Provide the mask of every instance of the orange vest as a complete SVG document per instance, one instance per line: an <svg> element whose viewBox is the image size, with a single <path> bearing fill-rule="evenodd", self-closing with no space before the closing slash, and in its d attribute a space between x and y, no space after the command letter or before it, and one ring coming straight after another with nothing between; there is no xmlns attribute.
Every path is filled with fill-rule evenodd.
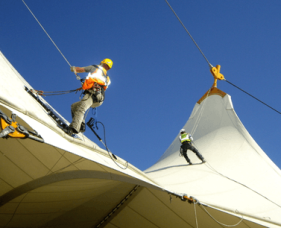
<svg viewBox="0 0 281 228"><path fill-rule="evenodd" d="M82 87L83 90L87 90L92 88L94 85L94 83L96 83L104 87L103 88L105 91L107 88L108 83L110 82L110 78L107 76L105 80L106 80L106 82L100 79L101 77L101 75L98 74L98 71L102 69L98 68L91 74L90 72ZM101 73L104 74L104 72ZM96 73L96 78L95 76ZM103 76L102 77L106 77L104 76Z"/></svg>

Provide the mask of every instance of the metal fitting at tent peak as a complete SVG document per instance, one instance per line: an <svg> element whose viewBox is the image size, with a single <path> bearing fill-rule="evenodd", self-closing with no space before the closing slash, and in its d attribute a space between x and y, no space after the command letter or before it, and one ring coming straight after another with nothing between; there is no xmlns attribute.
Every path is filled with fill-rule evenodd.
<svg viewBox="0 0 281 228"><path fill-rule="evenodd" d="M224 76L222 76L224 75L220 73L220 70L221 66L219 65L215 66L217 67L212 67L210 70L210 71L212 74L214 78L214 82L212 86L212 88L215 87L217 87L217 80L225 80Z"/></svg>

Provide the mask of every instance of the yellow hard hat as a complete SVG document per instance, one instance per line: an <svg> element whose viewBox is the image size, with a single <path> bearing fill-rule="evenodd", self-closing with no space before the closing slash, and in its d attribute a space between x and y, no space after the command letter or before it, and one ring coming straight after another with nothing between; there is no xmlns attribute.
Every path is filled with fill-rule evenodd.
<svg viewBox="0 0 281 228"><path fill-rule="evenodd" d="M111 69L113 65L113 61L111 59L105 58L107 59L102 60L100 64L103 65L101 64L106 64L109 68L110 69Z"/></svg>

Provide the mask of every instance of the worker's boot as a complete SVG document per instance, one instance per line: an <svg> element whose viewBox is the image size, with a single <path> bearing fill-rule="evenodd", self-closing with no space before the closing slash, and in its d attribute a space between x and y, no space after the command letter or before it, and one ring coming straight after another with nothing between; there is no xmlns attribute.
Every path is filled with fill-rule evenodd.
<svg viewBox="0 0 281 228"><path fill-rule="evenodd" d="M78 133L75 129L70 126L68 126L66 132L69 136L73 136L71 135L76 134Z"/></svg>
<svg viewBox="0 0 281 228"><path fill-rule="evenodd" d="M192 165L192 161L191 163L190 159L186 159L187 163L189 163L189 165Z"/></svg>
<svg viewBox="0 0 281 228"><path fill-rule="evenodd" d="M68 126L66 133L70 136L74 135L73 134L73 128L69 127Z"/></svg>
<svg viewBox="0 0 281 228"><path fill-rule="evenodd" d="M83 122L81 123L80 132L82 132L82 133L86 131L86 127L85 122Z"/></svg>

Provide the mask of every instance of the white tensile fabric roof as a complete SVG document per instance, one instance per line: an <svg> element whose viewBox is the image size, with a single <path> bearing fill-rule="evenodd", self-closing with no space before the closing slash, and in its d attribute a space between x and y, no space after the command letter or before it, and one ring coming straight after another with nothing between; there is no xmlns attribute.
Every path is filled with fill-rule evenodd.
<svg viewBox="0 0 281 228"><path fill-rule="evenodd" d="M147 175L161 185L171 190L182 192L186 191L191 195L197 197L200 201L232 212L236 211L254 218L271 221L279 225L281 224L281 173L279 169L268 157L251 136L241 122L234 110L230 96L216 88L211 89L196 104L188 121L183 127L186 131L193 134L194 139L194 144L207 162L204 164L200 164L201 162L192 151L188 151L188 156L195 165L188 166L184 158L179 156L180 141L177 136L170 146L162 156L157 163L145 171Z"/></svg>
<svg viewBox="0 0 281 228"><path fill-rule="evenodd" d="M79 139L66 135L38 102L25 91L24 86L32 88L0 52L0 110L10 118L12 113L17 115L16 122L29 129L35 130L43 137L44 143L28 139L18 139L14 138L0 139L0 227L49 227L64 228L93 227L122 228L129 227L164 228L173 227L206 228L237 224L238 228L281 227L281 214L279 193L281 189L280 171L270 160L254 141L240 122L232 107L230 96L216 89L213 90L195 106L190 118L184 127L188 131L194 133L195 144L208 163L188 166L183 157L179 157L179 142L177 137L157 163L144 172L129 164L127 169L122 169L126 162L118 157L116 165L106 151L102 149L82 134L79 134ZM182 198L184 194L195 197L201 204L190 204ZM200 162L190 151L189 155L194 164ZM13 82L13 91L9 88Z"/></svg>

